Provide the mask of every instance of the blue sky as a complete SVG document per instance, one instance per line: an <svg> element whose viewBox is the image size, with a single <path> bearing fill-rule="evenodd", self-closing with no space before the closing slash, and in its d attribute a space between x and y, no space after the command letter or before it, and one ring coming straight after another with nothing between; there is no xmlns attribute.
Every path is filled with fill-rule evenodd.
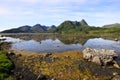
<svg viewBox="0 0 120 80"><path fill-rule="evenodd" d="M14 28L16 28L20 26L27 25L31 25L31 26L36 24L39 23L43 25L47 25L48 26L53 25L53 24L57 26L58 25L64 21L66 20L79 21L82 19L85 19L89 25L100 26L102 26L106 24L119 23L120 23L120 4L119 6L120 0L0 0L0 31L7 29Z"/></svg>

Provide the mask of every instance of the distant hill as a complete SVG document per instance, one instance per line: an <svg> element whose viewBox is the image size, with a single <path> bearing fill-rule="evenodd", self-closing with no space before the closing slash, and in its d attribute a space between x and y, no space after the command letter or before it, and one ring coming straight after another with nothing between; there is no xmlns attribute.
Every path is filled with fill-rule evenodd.
<svg viewBox="0 0 120 80"><path fill-rule="evenodd" d="M53 26L46 26L38 24L37 24L33 26L25 25L26 26L22 26L18 28L11 29L2 31L1 33L39 33L46 32L50 32L56 29L56 26L52 25Z"/></svg>
<svg viewBox="0 0 120 80"><path fill-rule="evenodd" d="M67 33L80 32L86 32L94 28L90 26L89 26L85 20L83 18L80 22L76 21L65 21L58 26L55 31L56 32L63 33Z"/></svg>
<svg viewBox="0 0 120 80"><path fill-rule="evenodd" d="M120 24L118 23L114 23L116 24L110 24L102 26L100 29L92 30L88 33L96 34L99 33L99 34L104 33L115 33L119 34L120 32Z"/></svg>
<svg viewBox="0 0 120 80"><path fill-rule="evenodd" d="M103 28L120 28L120 24L119 23L115 23L115 24L104 25Z"/></svg>

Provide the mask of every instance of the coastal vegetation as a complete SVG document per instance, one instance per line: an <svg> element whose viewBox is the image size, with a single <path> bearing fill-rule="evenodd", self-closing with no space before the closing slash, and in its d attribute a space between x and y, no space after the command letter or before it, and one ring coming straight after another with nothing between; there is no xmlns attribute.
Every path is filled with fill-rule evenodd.
<svg viewBox="0 0 120 80"><path fill-rule="evenodd" d="M10 71L13 67L13 62L12 64L11 59L10 61L6 54L6 52L2 51L0 51L0 80L12 80L13 79L10 75Z"/></svg>

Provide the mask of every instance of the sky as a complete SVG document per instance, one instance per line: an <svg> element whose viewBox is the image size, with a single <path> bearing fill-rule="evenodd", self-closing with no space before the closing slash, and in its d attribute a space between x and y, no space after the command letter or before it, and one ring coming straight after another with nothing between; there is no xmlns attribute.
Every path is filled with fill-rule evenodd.
<svg viewBox="0 0 120 80"><path fill-rule="evenodd" d="M66 20L79 21L81 21L81 19L85 19L88 24L92 26L102 26L108 24L116 23L120 23L120 4L119 6L120 0L0 0L0 31L8 29L15 28L25 25L29 25L32 26L39 23L39 24L44 25L51 26L49 25L54 25L58 26L61 23Z"/></svg>

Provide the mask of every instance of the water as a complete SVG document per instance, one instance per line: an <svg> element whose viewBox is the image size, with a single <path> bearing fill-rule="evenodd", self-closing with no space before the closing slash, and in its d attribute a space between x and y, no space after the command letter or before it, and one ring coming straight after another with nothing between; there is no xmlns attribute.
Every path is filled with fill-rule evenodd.
<svg viewBox="0 0 120 80"><path fill-rule="evenodd" d="M84 45L84 47L88 47L98 49L107 49L114 50L118 53L120 53L120 41L116 41L108 40L101 38L96 38L92 39L89 39Z"/></svg>
<svg viewBox="0 0 120 80"><path fill-rule="evenodd" d="M68 45L67 43L67 45L63 43L58 39L53 40L51 39L41 40L43 41L38 42L34 40L27 40L27 41L19 39L20 38L6 38L8 39L4 41L7 42L13 42L11 49L23 50L33 52L52 52L50 53L57 52L71 51L74 50L81 50L83 48L81 44L70 44Z"/></svg>
<svg viewBox="0 0 120 80"><path fill-rule="evenodd" d="M46 52L44 53L49 52L53 53L56 52L62 52L67 51L78 50L82 50L87 47L98 49L107 49L114 50L118 53L120 53L120 41L114 41L101 38L96 38L88 39L85 44L81 45L80 43L76 43L66 44L58 39L59 38L53 39L49 39L51 38L47 39L38 41L32 39L28 40L24 40L17 38L15 38L7 37L5 41L6 42L13 42L11 49L23 50L33 52L39 52L37 53L42 52Z"/></svg>

